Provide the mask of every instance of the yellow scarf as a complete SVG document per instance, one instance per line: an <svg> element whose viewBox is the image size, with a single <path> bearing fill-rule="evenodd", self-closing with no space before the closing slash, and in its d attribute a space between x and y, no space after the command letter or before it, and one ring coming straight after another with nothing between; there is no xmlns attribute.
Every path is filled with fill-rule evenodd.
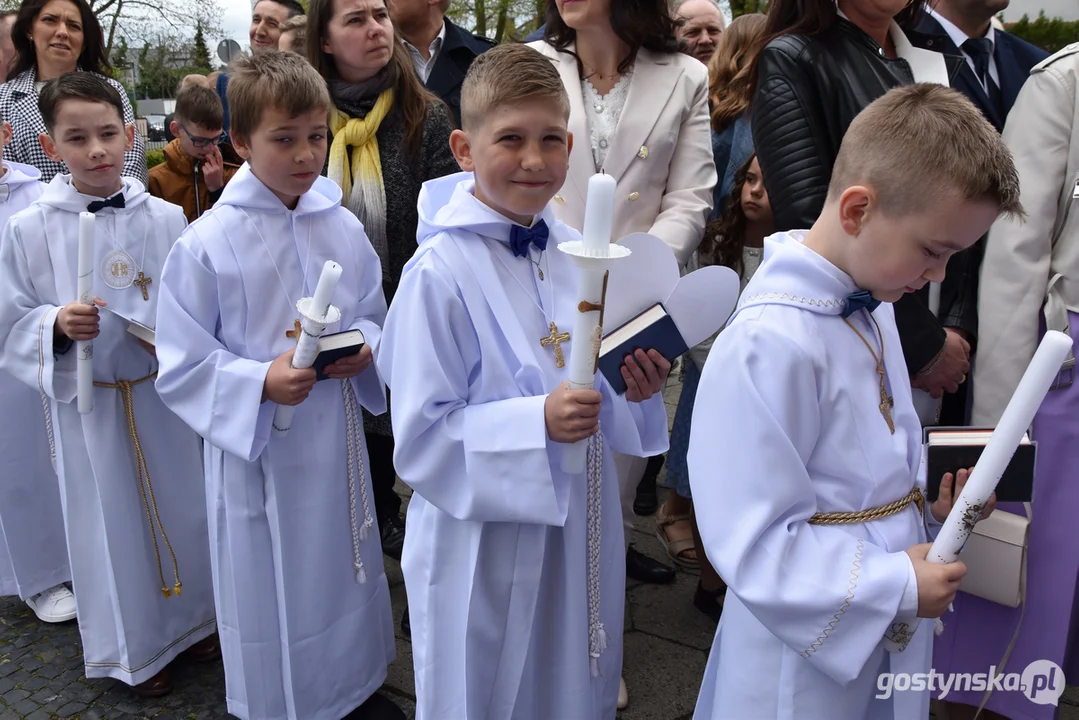
<svg viewBox="0 0 1079 720"><path fill-rule="evenodd" d="M328 174L342 189L345 202L350 198L354 177L362 183L373 182L380 188L384 185L376 133L381 123L393 105L393 88L381 92L372 110L363 118L352 118L335 108L331 115L330 126L334 137L330 150ZM346 152L350 145L353 149L350 168L346 166Z"/></svg>

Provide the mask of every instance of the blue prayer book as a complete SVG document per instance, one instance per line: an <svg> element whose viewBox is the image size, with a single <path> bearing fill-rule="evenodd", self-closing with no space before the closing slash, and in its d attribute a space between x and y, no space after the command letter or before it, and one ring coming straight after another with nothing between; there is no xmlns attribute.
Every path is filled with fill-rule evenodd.
<svg viewBox="0 0 1079 720"><path fill-rule="evenodd" d="M626 391L627 387L621 372L625 356L632 354L637 348L645 350L654 349L670 362L687 352L688 348L672 317L667 313L662 304L658 303L603 337L600 348L598 365L600 370L617 394L621 395Z"/></svg>
<svg viewBox="0 0 1079 720"><path fill-rule="evenodd" d="M357 329L345 331L322 336L319 341L319 350L313 364L317 374L317 382L328 378L324 371L327 366L342 358L357 354L362 350L365 340L361 331Z"/></svg>

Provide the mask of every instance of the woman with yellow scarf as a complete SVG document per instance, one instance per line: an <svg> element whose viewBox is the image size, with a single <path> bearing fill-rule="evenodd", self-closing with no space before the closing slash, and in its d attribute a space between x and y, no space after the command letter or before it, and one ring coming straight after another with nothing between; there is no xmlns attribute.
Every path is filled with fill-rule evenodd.
<svg viewBox="0 0 1079 720"><path fill-rule="evenodd" d="M308 18L307 57L326 79L335 105L330 124L332 136L326 174L343 188L342 204L359 217L382 263L383 286L388 304L392 300L405 265L416 249L417 199L424 181L460 171L448 146L452 126L443 103L424 88L401 41L396 38L384 0L311 0ZM365 412L365 429L376 508L384 553L400 560L405 527L400 515L401 500L394 492L393 442L389 413L374 418Z"/></svg>

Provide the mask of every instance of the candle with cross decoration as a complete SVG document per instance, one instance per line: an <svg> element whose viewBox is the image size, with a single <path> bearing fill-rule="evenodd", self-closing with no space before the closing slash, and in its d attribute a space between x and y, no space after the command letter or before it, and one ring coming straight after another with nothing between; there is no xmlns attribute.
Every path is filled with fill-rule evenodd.
<svg viewBox="0 0 1079 720"><path fill-rule="evenodd" d="M609 266L612 261L629 256L630 252L627 248L611 243L616 181L609 175L598 173L589 180L584 226L583 240L560 243L558 249L569 256L579 269L577 313L575 317L570 358L569 385L571 389L592 389L594 384L602 333L602 326ZM587 452L587 439L566 446L562 456L562 470L569 474L583 474L586 468ZM552 323L552 336L555 329Z"/></svg>

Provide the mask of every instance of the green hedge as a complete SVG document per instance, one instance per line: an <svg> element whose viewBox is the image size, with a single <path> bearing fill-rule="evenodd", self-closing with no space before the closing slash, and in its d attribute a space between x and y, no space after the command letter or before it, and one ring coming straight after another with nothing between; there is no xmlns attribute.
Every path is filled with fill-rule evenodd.
<svg viewBox="0 0 1079 720"><path fill-rule="evenodd" d="M1033 22L1026 14L1017 22L1004 25L1008 32L1033 44L1045 50L1050 53L1054 53L1072 43L1079 42L1079 21L1065 21L1060 18L1047 18L1043 10Z"/></svg>
<svg viewBox="0 0 1079 720"><path fill-rule="evenodd" d="M151 168L166 161L163 150L148 150L146 153L147 168Z"/></svg>

